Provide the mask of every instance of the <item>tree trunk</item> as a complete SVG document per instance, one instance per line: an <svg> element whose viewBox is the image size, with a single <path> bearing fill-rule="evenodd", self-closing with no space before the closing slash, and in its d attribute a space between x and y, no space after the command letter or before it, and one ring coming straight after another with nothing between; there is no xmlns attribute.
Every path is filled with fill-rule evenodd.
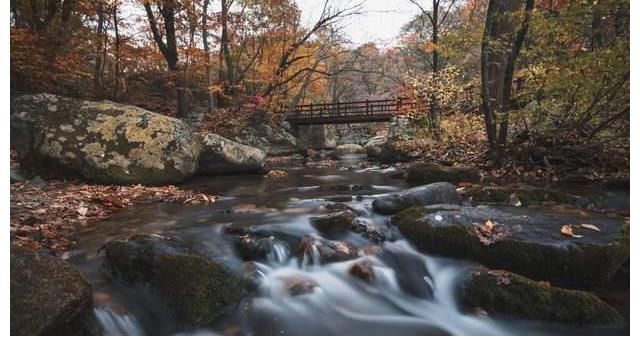
<svg viewBox="0 0 640 356"><path fill-rule="evenodd" d="M102 76L103 70L103 47L105 47L103 42L105 13L102 3L98 3L96 10L98 18L97 20L96 39L97 39L96 54L94 73L94 95L98 98L102 98L103 84Z"/></svg>
<svg viewBox="0 0 640 356"><path fill-rule="evenodd" d="M534 0L526 0L524 17L520 24L516 21L518 12L522 6L522 0L490 0L488 6L482 41L481 58L481 87L486 130L490 157L498 162L502 159L507 139L509 121L508 117L511 106L512 83L516 60L519 54L527 32L530 18L530 13L534 5Z"/></svg>
<svg viewBox="0 0 640 356"><path fill-rule="evenodd" d="M113 99L117 101L119 94L119 89L121 77L120 60L121 62L120 45L119 24L118 15L117 17L118 11L117 5L114 5L113 10L113 15L115 38L115 59L114 78Z"/></svg>
<svg viewBox="0 0 640 356"><path fill-rule="evenodd" d="M207 25L209 0L204 0L203 3L202 28L203 46L205 54L206 79L206 83L207 103L208 103L207 110L208 113L212 113L215 109L216 105L215 98L212 88L213 85L211 75L212 70L210 54L210 50L208 40L208 30Z"/></svg>

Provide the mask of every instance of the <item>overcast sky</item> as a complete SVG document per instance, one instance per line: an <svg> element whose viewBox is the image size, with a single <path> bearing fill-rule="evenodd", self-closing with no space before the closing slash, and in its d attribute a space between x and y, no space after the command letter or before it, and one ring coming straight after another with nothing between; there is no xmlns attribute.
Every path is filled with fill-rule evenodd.
<svg viewBox="0 0 640 356"><path fill-rule="evenodd" d="M363 8L365 13L361 15L355 16L349 19L345 31L355 44L360 44L372 41L382 46L390 44L399 34L400 28L419 12L416 6L411 4L409 0L365 0ZM309 24L315 22L321 11L324 0L295 0L302 10L305 23ZM355 4L361 0L333 0L333 3L338 5Z"/></svg>

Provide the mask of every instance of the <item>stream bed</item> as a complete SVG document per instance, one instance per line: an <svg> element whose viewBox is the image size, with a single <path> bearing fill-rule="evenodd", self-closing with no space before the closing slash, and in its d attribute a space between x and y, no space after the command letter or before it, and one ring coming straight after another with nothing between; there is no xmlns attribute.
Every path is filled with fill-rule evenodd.
<svg viewBox="0 0 640 356"><path fill-rule="evenodd" d="M79 267L94 289L95 313L105 335L446 335L623 334L629 331L614 329L593 329L477 315L461 310L456 293L460 280L474 263L426 255L416 251L389 222L389 217L372 213L371 202L374 197L408 188L403 180L398 178L395 169L364 165L354 162L343 162L337 168L290 168L286 177L274 180L258 175L200 177L185 186L220 196L214 205L190 206L166 203L132 207L107 220L92 224L77 235L78 243L68 260ZM257 284L254 291L210 327L193 330L180 329L160 301L144 288L126 286L106 278L102 268L104 254L98 251L108 241L127 238L136 234L156 234L177 238L199 252L221 262L231 271L244 274L250 271ZM249 229L267 236L297 238L325 238L310 222L309 217L327 214L321 207L330 202L341 202L348 205L385 235L387 241L379 247L384 253L369 255L363 254L354 260L321 264L316 256L295 257L287 247L279 246L261 261L243 261L233 244L239 236L228 233L230 227ZM374 283L366 283L351 276L348 271L354 262L366 261L372 264L376 278ZM363 250L377 245L353 232L346 232L331 239L347 241ZM288 291L288 281L292 279L311 280L314 285L312 293L292 295ZM432 290L433 296L427 299L420 292L423 288Z"/></svg>

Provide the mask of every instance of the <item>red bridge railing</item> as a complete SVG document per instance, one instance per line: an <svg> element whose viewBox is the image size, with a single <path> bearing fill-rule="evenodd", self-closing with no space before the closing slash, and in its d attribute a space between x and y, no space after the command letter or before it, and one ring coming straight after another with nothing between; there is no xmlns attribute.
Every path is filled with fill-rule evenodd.
<svg viewBox="0 0 640 356"><path fill-rule="evenodd" d="M286 119L286 120L295 125L316 124L326 124L387 121L397 115L405 114L417 108L417 104L415 100L404 98L396 98L398 99L375 100L314 104L297 105Z"/></svg>

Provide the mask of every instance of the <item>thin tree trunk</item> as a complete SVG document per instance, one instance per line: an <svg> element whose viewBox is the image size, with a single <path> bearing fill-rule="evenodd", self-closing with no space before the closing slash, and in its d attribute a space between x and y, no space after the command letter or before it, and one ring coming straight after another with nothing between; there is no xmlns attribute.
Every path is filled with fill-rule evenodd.
<svg viewBox="0 0 640 356"><path fill-rule="evenodd" d="M103 84L102 78L103 68L103 60L104 50L106 47L103 42L104 32L104 27L105 13L103 5L101 2L98 2L96 11L98 17L97 21L96 38L97 39L96 54L94 73L94 95L98 98L102 98Z"/></svg>
<svg viewBox="0 0 640 356"><path fill-rule="evenodd" d="M119 89L121 77L121 71L120 64L121 66L120 41L119 28L118 11L117 4L113 8L113 16L115 36L115 58L114 79L113 98L117 101L119 94Z"/></svg>
<svg viewBox="0 0 640 356"><path fill-rule="evenodd" d="M206 80L207 104L208 102L207 112L212 114L215 109L216 105L215 98L212 88L213 84L211 74L212 76L212 71L210 51L208 39L208 30L207 25L209 0L204 0L203 3L202 28L203 46L205 54Z"/></svg>

